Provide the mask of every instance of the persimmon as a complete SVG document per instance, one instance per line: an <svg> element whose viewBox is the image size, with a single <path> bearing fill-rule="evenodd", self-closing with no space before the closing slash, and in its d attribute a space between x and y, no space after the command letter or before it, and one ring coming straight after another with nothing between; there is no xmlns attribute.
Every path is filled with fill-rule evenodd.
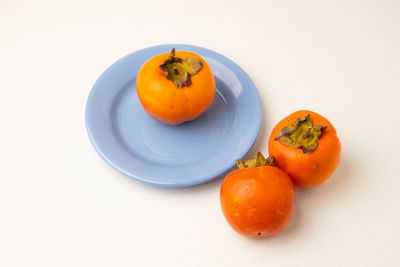
<svg viewBox="0 0 400 267"><path fill-rule="evenodd" d="M244 163L240 160L237 160L238 169L228 174L225 178L221 186L220 197L221 208L226 219L232 228L240 234L249 237L264 237L273 235L282 231L291 219L294 208L295 189L292 181L286 173L274 166L274 161L272 157L265 159L261 153L258 153L256 158L251 159Z"/></svg>
<svg viewBox="0 0 400 267"><path fill-rule="evenodd" d="M204 112L211 104L215 96L216 86L213 74L209 66L205 60L195 53L184 51L177 51L173 50L169 53L157 55L145 62L139 71L137 76L136 83L137 94L142 105L146 112L156 119L164 123L172 125L177 125L186 121L190 121L196 118Z"/></svg>
<svg viewBox="0 0 400 267"><path fill-rule="evenodd" d="M341 146L336 130L332 124L324 117L314 112L305 110L301 110L291 114L279 122L274 128L269 139L269 154L274 157L277 166L288 174L292 179L295 185L299 187L311 187L319 185L328 179L336 169L340 160Z"/></svg>

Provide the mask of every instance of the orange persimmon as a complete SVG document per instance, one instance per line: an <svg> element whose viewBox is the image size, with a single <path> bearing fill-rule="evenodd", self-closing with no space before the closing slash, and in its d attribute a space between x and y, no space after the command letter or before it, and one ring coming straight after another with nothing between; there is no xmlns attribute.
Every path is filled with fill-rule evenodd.
<svg viewBox="0 0 400 267"><path fill-rule="evenodd" d="M261 153L258 153L257 157L249 160L244 164L241 160L237 160L239 169L228 174L221 185L220 198L221 208L226 219L232 228L240 234L249 237L264 237L273 235L282 231L291 219L294 208L295 189L292 181L288 175L278 168L273 166L274 162L272 156L265 159Z"/></svg>
<svg viewBox="0 0 400 267"><path fill-rule="evenodd" d="M292 179L295 185L299 187L311 187L319 185L328 179L332 174L339 163L341 150L341 145L334 127L326 118L314 112L305 110L301 110L291 114L279 122L274 128L269 139L269 154L274 157L277 166L288 174Z"/></svg>
<svg viewBox="0 0 400 267"><path fill-rule="evenodd" d="M146 62L141 68L137 76L136 85L137 93L140 101L146 112L154 118L164 123L172 125L177 125L186 121L190 121L196 118L206 110L211 104L214 98L216 90L216 86L213 74L209 66L205 60L195 53L184 51L176 51L176 53L174 48L170 53L166 53L155 56Z"/></svg>

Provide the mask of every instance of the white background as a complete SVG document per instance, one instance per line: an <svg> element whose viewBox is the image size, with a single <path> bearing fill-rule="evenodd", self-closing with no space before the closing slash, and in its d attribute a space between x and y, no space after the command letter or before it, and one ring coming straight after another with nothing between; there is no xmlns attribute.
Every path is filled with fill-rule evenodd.
<svg viewBox="0 0 400 267"><path fill-rule="evenodd" d="M400 57L400 0L302 1L213 1L209 0L137 1L44 1L0 0L0 7L0 233L0 266L400 266L400 143L399 139ZM259 90L263 105L263 126L253 151L267 152L268 135L275 123L293 111L304 108L316 111L327 117L336 127L343 147L341 163L331 179L319 187L297 191L295 212L290 224L280 235L260 240L248 239L237 235L228 225L222 215L219 204L219 191L222 177L203 185L180 189L159 188L143 184L119 174L102 161L90 144L85 128L84 119L85 102L92 86L101 73L116 60L138 49L164 43L181 43L201 46L219 52L237 62L251 77Z"/></svg>

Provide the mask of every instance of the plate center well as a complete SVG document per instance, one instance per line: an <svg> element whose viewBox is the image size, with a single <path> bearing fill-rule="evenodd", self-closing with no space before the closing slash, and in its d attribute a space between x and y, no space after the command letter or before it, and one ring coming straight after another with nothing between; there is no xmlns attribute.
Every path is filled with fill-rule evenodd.
<svg viewBox="0 0 400 267"><path fill-rule="evenodd" d="M144 160L166 165L180 165L193 164L218 152L230 138L236 121L234 110L234 98L230 90L220 79L216 78L217 91L213 102L206 112L193 121L184 123L177 126L170 126L157 121L149 116L142 107L136 94L135 81L130 82L120 93L113 103L113 107L110 115L116 137L129 152Z"/></svg>

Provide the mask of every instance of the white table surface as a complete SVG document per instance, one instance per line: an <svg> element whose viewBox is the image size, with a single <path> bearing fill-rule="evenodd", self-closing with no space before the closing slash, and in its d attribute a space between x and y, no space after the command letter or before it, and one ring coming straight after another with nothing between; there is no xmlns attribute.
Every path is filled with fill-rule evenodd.
<svg viewBox="0 0 400 267"><path fill-rule="evenodd" d="M400 131L400 0L365 1L360 0L340 1L233 1L229 3L208 0L140 1L44 1L1 0L0 5L0 115L0 266L400 266L400 143L398 135ZM253 150L267 151L268 135L275 123L291 112L304 108L316 111L327 117L336 126L343 147L341 163L332 178L321 186L306 190L297 190L295 211L291 222L280 235L260 240L248 239L237 235L226 223L219 206L219 191L222 177L203 185L180 189L168 189L149 186L123 176L107 165L92 148L86 133L84 119L85 102L92 86L100 74L114 61L140 48L165 43L183 43L201 46L222 53L243 67L257 86L263 103L263 127Z"/></svg>

